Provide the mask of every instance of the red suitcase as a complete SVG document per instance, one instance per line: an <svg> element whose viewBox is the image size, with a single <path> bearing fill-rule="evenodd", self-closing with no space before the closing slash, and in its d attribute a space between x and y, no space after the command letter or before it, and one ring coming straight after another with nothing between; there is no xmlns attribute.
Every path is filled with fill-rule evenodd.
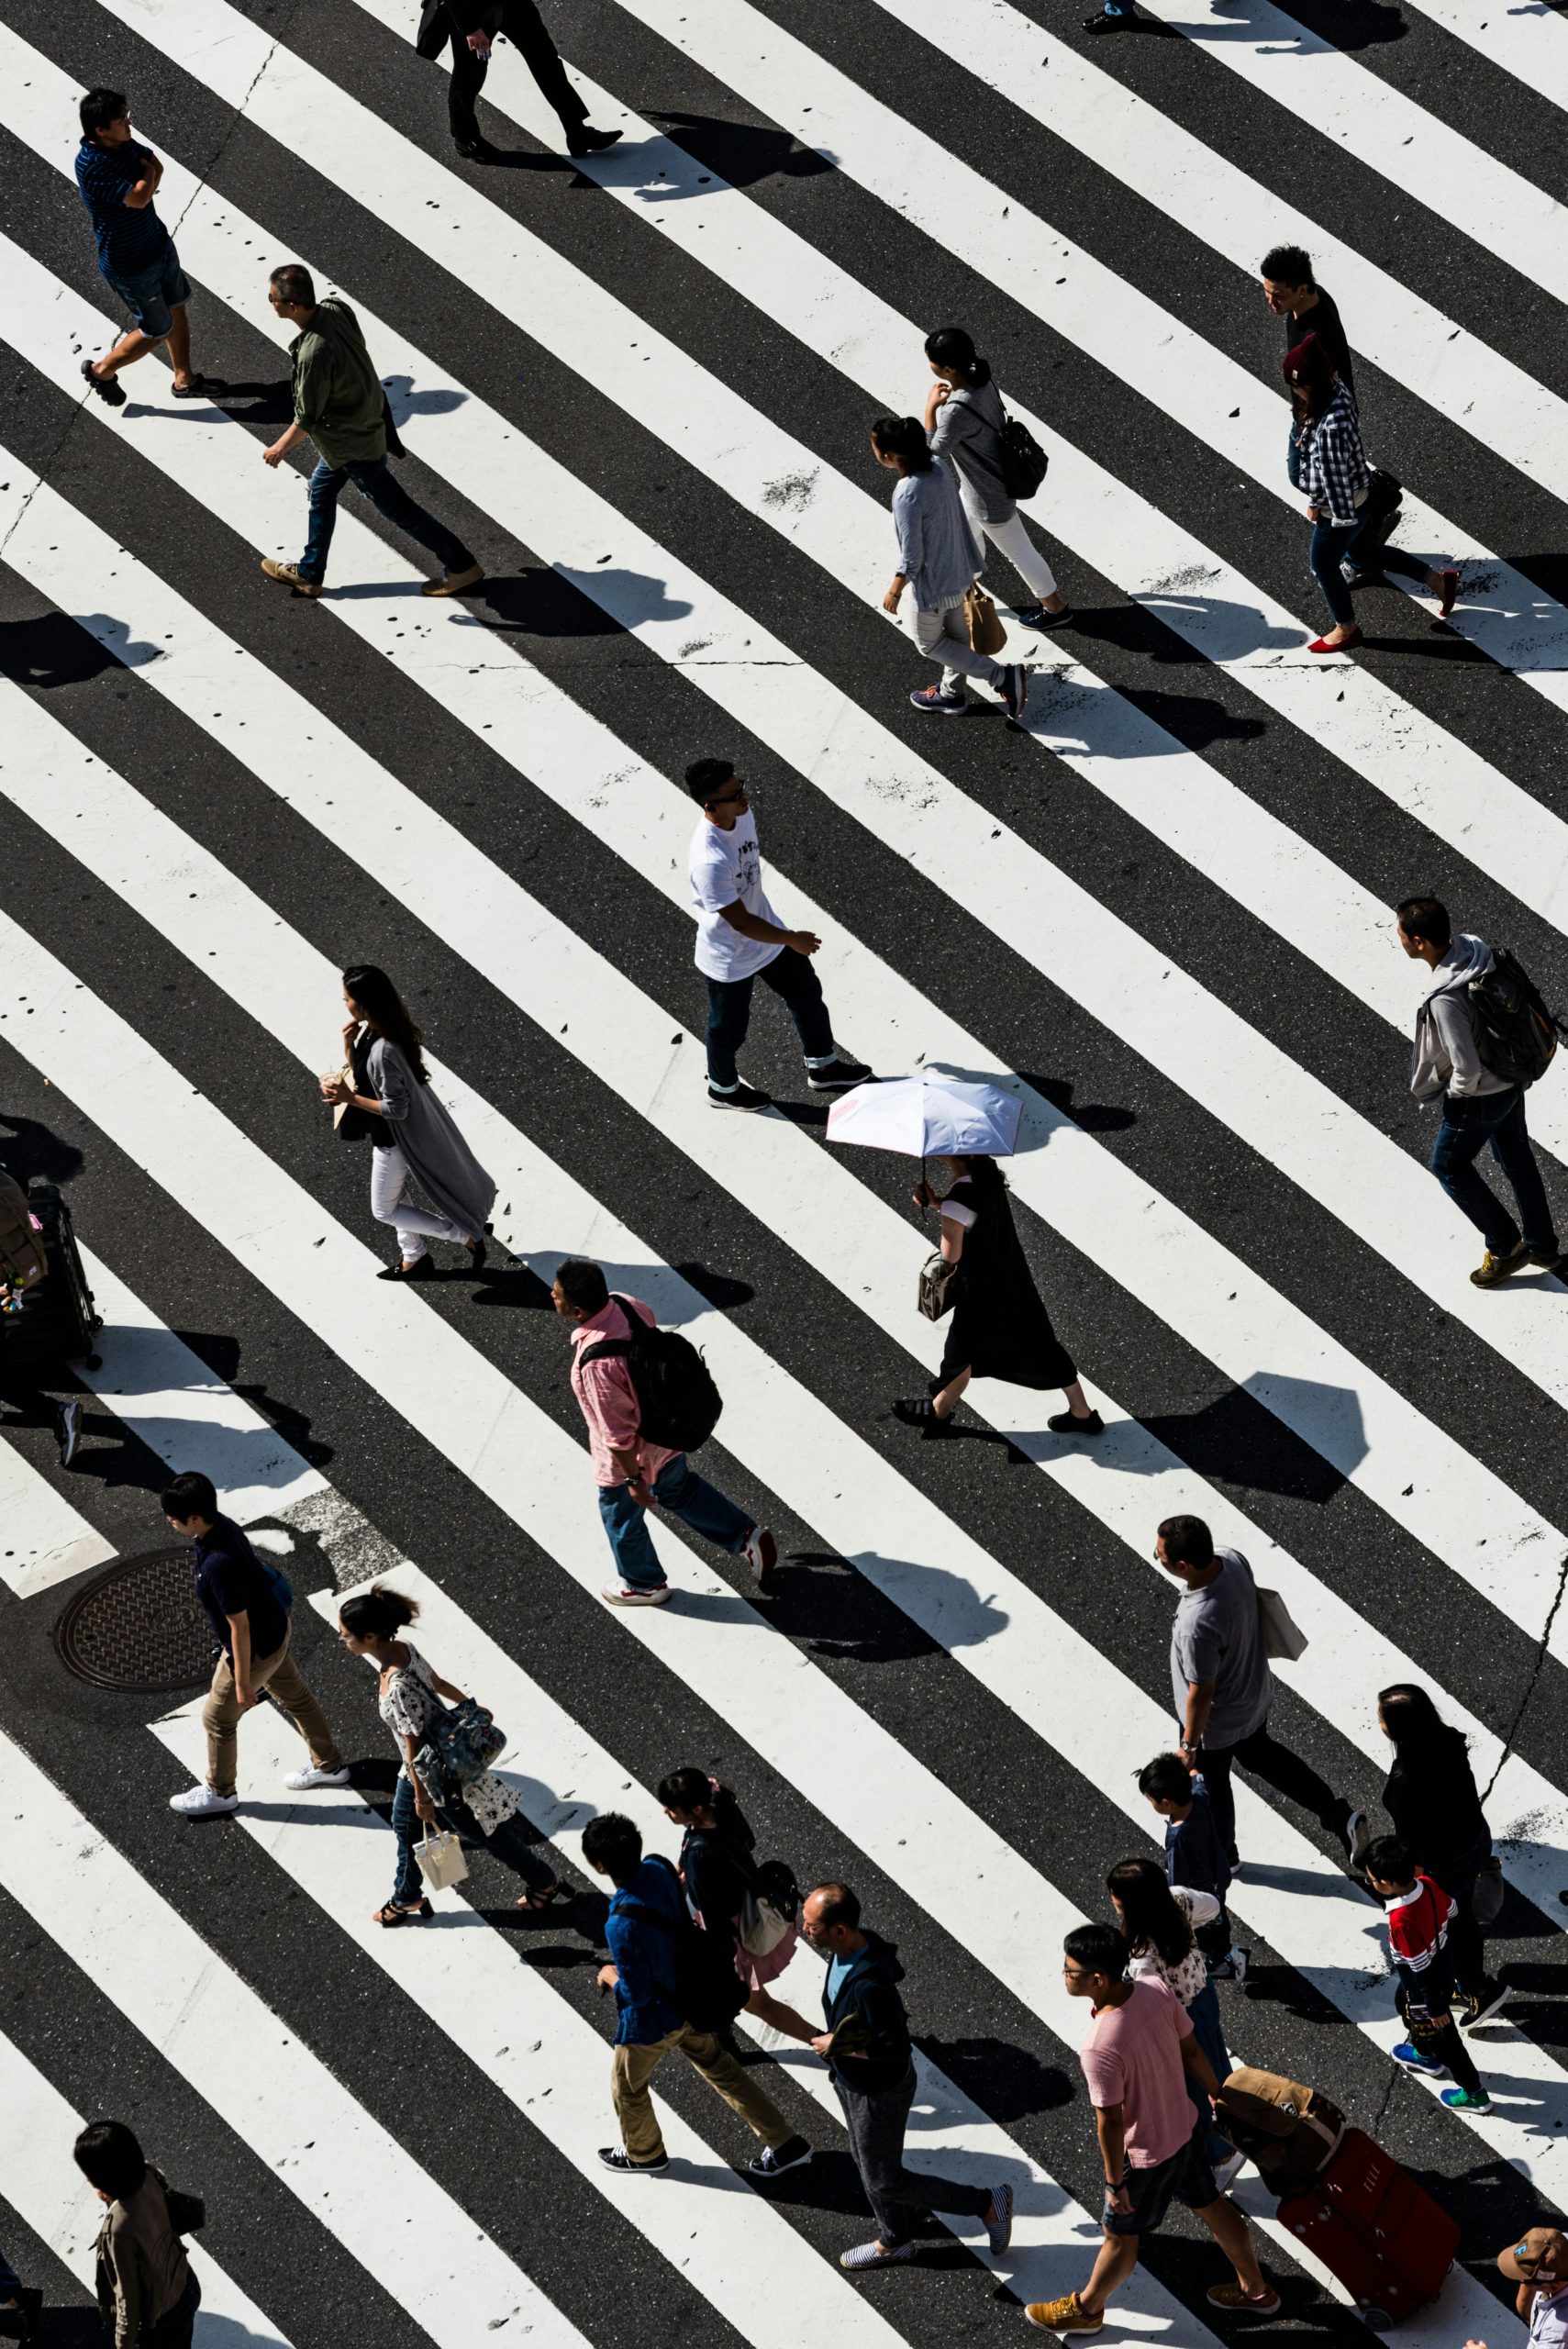
<svg viewBox="0 0 1568 2349"><path fill-rule="evenodd" d="M1361 2315L1377 2330L1394 2324L1436 2299L1459 2248L1460 2226L1385 2151L1361 2131L1350 2129L1330 2164L1314 2188L1280 2202L1278 2217L1349 2290Z"/></svg>

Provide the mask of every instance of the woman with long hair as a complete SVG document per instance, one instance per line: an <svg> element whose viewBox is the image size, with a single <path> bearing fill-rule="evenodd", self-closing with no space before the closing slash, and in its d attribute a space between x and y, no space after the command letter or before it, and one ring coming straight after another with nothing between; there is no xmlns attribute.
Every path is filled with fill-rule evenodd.
<svg viewBox="0 0 1568 2349"><path fill-rule="evenodd" d="M475 1271L486 1262L485 1233L497 1186L473 1157L450 1113L434 1092L422 1055L423 1036L390 978L377 965L352 965L342 974L345 1006L350 1015L342 1031L348 1072L321 1078L322 1099L329 1107L344 1106L372 1143L372 1214L396 1230L401 1259L377 1275L383 1279L428 1279L436 1273L428 1243L435 1239L466 1246ZM430 1202L434 1212L406 1204L406 1194L412 1179Z"/></svg>
<svg viewBox="0 0 1568 2349"><path fill-rule="evenodd" d="M1029 599L1014 607L1021 626L1048 632L1070 625L1074 616L1058 587L1051 568L1030 538L1004 479L1002 451L1006 415L989 362L977 351L970 333L960 326L938 328L926 338L925 353L935 379L927 396L924 421L930 451L955 467L963 507L977 539L983 536L1009 559L1029 591Z"/></svg>
<svg viewBox="0 0 1568 2349"><path fill-rule="evenodd" d="M391 1821L398 1844L393 1896L374 1915L381 1925L395 1929L434 1913L422 1889L417 1850L420 1826L439 1824L484 1846L522 1879L527 1887L517 1905L537 1911L571 1894L571 1887L535 1855L514 1789L494 1771L484 1771L464 1783L462 1799L439 1801L418 1775L417 1755L444 1699L462 1704L464 1693L439 1676L412 1642L396 1636L418 1617L418 1602L395 1589L378 1584L344 1600L339 1608L339 1634L346 1650L373 1664L378 1674L378 1710L400 1749L403 1764L395 1791Z"/></svg>
<svg viewBox="0 0 1568 2349"><path fill-rule="evenodd" d="M1368 580L1380 573L1413 579L1438 597L1440 617L1447 618L1458 596L1459 573L1455 568L1433 569L1384 542L1379 519L1363 518L1360 511L1370 488L1372 470L1363 447L1355 400L1316 333L1308 333L1285 354L1282 366L1295 411L1301 484L1313 527L1308 562L1335 623L1329 632L1310 643L1309 651L1322 655L1362 642L1343 567L1348 563Z"/></svg>
<svg viewBox="0 0 1568 2349"><path fill-rule="evenodd" d="M1473 1909L1477 1879L1492 1856L1492 1842L1462 1732L1442 1721L1428 1691L1415 1684L1397 1684L1379 1692L1378 1722L1394 1747L1394 1760L1383 1794L1383 1808L1419 1867L1455 1900L1456 1914L1449 1928L1449 1945L1466 2023L1471 2028L1497 2012L1509 1994L1485 1973L1484 1935Z"/></svg>
<svg viewBox="0 0 1568 2349"><path fill-rule="evenodd" d="M1217 1920L1220 1904L1211 1893L1168 1885L1163 1867L1152 1858L1140 1857L1120 1862L1109 1871L1106 1881L1118 1923L1129 1944L1131 1975L1162 1980L1190 2018L1199 2044L1221 2084L1233 2067L1225 2044L1218 2001L1195 1931ZM1243 2161L1214 2125L1208 2096L1189 2075L1184 2074L1189 2098L1207 2122L1207 2147L1223 2188L1237 2174Z"/></svg>
<svg viewBox="0 0 1568 2349"><path fill-rule="evenodd" d="M982 568L982 553L966 516L954 476L944 461L933 456L924 428L914 417L881 417L871 428L872 450L879 465L898 475L892 500L899 567L883 600L884 610L897 618L906 591L909 596L904 625L922 656L943 666L940 683L910 693L912 706L928 714L963 715L968 707L963 679L970 674L993 685L1014 723L1021 719L1028 695L1028 674L1021 663L1004 664L971 646L965 600Z"/></svg>
<svg viewBox="0 0 1568 2349"><path fill-rule="evenodd" d="M1005 1179L994 1158L983 1155L945 1157L951 1178L946 1196L940 1196L924 1181L911 1194L917 1208L940 1209L940 1249L945 1262L958 1265L957 1297L937 1379L929 1397L894 1401L894 1414L929 1438L951 1435L953 1411L973 1376L990 1376L1031 1388L1062 1387L1069 1408L1046 1422L1053 1433L1096 1437L1104 1431L1100 1415L1086 1401L1074 1364L1058 1338L1034 1282L1012 1218Z"/></svg>
<svg viewBox="0 0 1568 2349"><path fill-rule="evenodd" d="M671 1820L684 1830L679 1865L689 1906L706 1932L729 1935L733 1943L737 1970L750 1991L746 2010L767 2021L774 2005L765 1987L784 1971L797 1945L796 1925L792 1921L775 1948L764 1956L747 1951L740 1938L740 1911L746 1894L760 1895L754 1834L733 1792L695 1765L685 1765L667 1775L658 1785L657 1795Z"/></svg>

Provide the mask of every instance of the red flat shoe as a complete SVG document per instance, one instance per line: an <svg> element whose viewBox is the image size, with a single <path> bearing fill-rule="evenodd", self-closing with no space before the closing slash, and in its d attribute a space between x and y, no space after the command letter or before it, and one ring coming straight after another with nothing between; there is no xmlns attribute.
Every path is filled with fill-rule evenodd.
<svg viewBox="0 0 1568 2349"><path fill-rule="evenodd" d="M1309 652L1316 655L1330 654L1337 651L1347 651L1360 645L1362 640L1362 632L1358 625L1352 628L1347 636L1337 644L1330 643L1326 636L1311 641L1307 647Z"/></svg>
<svg viewBox="0 0 1568 2349"><path fill-rule="evenodd" d="M1451 612L1457 598L1460 573L1456 568L1448 568L1440 573L1441 587L1439 607L1440 617L1446 618Z"/></svg>

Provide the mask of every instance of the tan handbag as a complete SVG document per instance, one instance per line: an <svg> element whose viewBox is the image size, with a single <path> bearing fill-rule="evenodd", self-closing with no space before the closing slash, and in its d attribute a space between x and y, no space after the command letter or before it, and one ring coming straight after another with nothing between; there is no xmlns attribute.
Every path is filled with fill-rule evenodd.
<svg viewBox="0 0 1568 2349"><path fill-rule="evenodd" d="M964 601L970 644L974 652L992 657L1000 653L1006 643L1006 632L993 600L979 584L975 584L967 591Z"/></svg>
<svg viewBox="0 0 1568 2349"><path fill-rule="evenodd" d="M450 1831L432 1831L427 1827L426 1834L416 1847L418 1864L427 1887L431 1891L443 1891L466 1880L469 1871L459 1836Z"/></svg>

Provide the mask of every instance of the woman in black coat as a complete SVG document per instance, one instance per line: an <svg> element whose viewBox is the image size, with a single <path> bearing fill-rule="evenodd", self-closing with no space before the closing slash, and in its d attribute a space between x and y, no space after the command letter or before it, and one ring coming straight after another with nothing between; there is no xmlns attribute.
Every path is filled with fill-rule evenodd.
<svg viewBox="0 0 1568 2349"><path fill-rule="evenodd" d="M940 1249L945 1262L958 1266L957 1296L940 1367L930 1397L894 1401L895 1415L930 1438L951 1435L953 1410L973 1376L990 1376L1031 1388L1062 1387L1070 1408L1046 1422L1052 1433L1096 1436L1104 1431L1100 1415L1087 1404L1073 1363L1059 1340L1035 1285L1011 1216L1005 1177L993 1157L977 1155L947 1157L951 1181L941 1198L923 1181L911 1195L917 1207L940 1209Z"/></svg>
<svg viewBox="0 0 1568 2349"><path fill-rule="evenodd" d="M1508 1995L1485 1972L1483 1932L1473 1912L1476 1880L1492 1855L1492 1842L1462 1732L1443 1722L1425 1688L1402 1683L1379 1693L1378 1721L1396 1750L1382 1802L1397 1835L1408 1846L1418 1865L1455 1899L1457 1913L1448 1931L1456 1980L1471 2028L1497 2011Z"/></svg>

